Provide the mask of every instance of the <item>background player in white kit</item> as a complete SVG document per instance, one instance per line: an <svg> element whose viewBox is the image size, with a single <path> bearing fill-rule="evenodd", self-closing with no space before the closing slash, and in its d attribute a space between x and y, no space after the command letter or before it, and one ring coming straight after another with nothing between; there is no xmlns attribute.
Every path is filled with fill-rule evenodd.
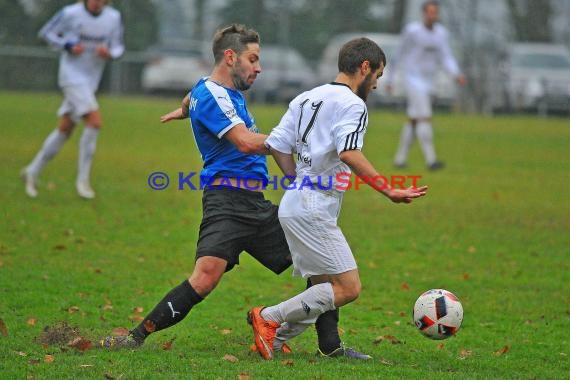
<svg viewBox="0 0 570 380"><path fill-rule="evenodd" d="M432 0L422 3L423 21L412 22L405 27L402 33L400 45L391 62L392 67L387 76L387 90L391 91L395 72L399 69L403 69L407 100L407 112L408 120L402 129L399 146L394 161L394 166L402 168L406 166L409 150L416 136L420 143L428 169L435 170L443 168L444 164L437 160L433 140L433 132L431 122L432 113L431 94L433 87L433 80L440 65L462 85L466 84L466 79L461 73L457 63L451 52L448 40L448 33L444 26L438 23L439 11L439 2Z"/></svg>
<svg viewBox="0 0 570 380"><path fill-rule="evenodd" d="M330 190L317 190L307 187L286 191L279 208L279 219L284 231L293 258L294 274L310 280L314 285L298 295L277 305L265 308L256 306L248 312L248 320L252 325L257 349L264 359L272 359L277 329L283 337L283 328L298 333L311 324L323 313L345 305L358 297L361 287L356 262L345 238L337 224L343 193L339 188L345 187L336 181L337 173L354 171L358 175L371 179L379 175L377 171L361 152L368 119L365 101L371 90L377 88L377 79L382 75L386 61L383 51L372 41L365 37L347 42L341 49L338 62L339 72L334 82L317 87L298 96L290 104L287 112L265 141L281 169L287 173L295 166L292 155L297 156L296 169L297 181L308 177L316 184L331 179L334 183ZM390 189L376 182L376 189L395 203L407 203L426 194L427 187L402 189ZM294 332L286 338L294 337Z"/></svg>
<svg viewBox="0 0 570 380"><path fill-rule="evenodd" d="M123 27L120 13L115 9L107 5L108 0L86 0L64 7L43 26L38 34L51 46L61 51L58 78L58 84L64 95L64 100L58 111L59 125L46 139L42 147L30 164L23 170L22 175L25 181L27 196L37 197L37 180L43 166L58 153L71 134L77 122L83 119L85 127L79 142L78 169L76 188L79 195L84 198L94 198L95 194L90 185L90 169L96 146L97 135L101 126L101 116L95 95L107 60L120 57L125 49L123 41Z"/></svg>

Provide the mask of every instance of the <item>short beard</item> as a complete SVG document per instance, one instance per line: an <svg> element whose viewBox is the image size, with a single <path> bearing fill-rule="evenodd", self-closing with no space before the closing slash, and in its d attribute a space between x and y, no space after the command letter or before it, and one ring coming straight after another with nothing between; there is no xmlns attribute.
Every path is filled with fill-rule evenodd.
<svg viewBox="0 0 570 380"><path fill-rule="evenodd" d="M240 91L245 91L247 90L252 86L246 82L247 81L243 79L241 75L243 72L241 66L238 59L234 68L231 73L232 81L233 83L235 88Z"/></svg>
<svg viewBox="0 0 570 380"><path fill-rule="evenodd" d="M356 95L366 102L370 91L370 84L372 80L372 74L374 73L369 73L365 78L363 82L358 86L356 93Z"/></svg>

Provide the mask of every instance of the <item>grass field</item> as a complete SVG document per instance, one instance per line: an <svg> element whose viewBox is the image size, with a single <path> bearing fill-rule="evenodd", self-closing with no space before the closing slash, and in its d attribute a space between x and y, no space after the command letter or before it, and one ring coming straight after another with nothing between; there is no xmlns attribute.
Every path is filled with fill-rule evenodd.
<svg viewBox="0 0 570 380"><path fill-rule="evenodd" d="M419 150L415 145L407 171L393 172L391 162L404 115L372 110L364 150L381 172L388 174L421 174L430 188L429 196L411 205L394 205L368 188L346 193L340 222L359 263L363 285L361 298L341 310L342 339L349 345L371 354L375 360L365 363L315 358L316 336L312 329L291 343L295 354L267 363L247 349L253 337L244 319L246 310L255 305L272 304L298 292L305 285L288 272L276 277L244 254L240 265L226 276L217 290L179 325L150 337L138 351L108 352L94 348L83 351L61 344L45 344L44 327L67 323L93 342L117 327L131 328L165 293L191 273L201 210L201 191L178 191L174 185L163 191L152 191L146 182L151 172L163 171L176 180L177 172L199 171L201 163L187 122L159 125L157 117L178 105L178 100L101 97L105 125L99 139L92 181L98 197L90 202L77 197L74 187L79 132L44 170L38 199L27 199L18 175L56 124L54 113L61 99L57 94L0 93L1 136L0 323L0 377L8 379L85 378L130 379L178 378L207 379L374 379L560 379L569 377L570 277L570 199L568 195L570 131L569 119L542 119L518 116L496 118L440 114L436 116L436 147L448 168L434 173L425 171ZM461 299L465 312L464 325L456 337L439 343L422 337L411 323L411 309L418 294L438 286L452 291ZM268 132L283 112L285 107L251 107L261 131ZM271 190L265 196L278 203L282 192ZM279 173L271 162L271 173Z"/></svg>

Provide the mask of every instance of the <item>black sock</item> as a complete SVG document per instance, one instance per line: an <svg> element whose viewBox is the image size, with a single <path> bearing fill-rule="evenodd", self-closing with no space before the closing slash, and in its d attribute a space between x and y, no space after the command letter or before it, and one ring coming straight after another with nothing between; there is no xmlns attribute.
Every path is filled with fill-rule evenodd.
<svg viewBox="0 0 570 380"><path fill-rule="evenodd" d="M328 354L341 347L341 340L338 332L339 312L339 308L335 308L337 309L328 311L320 315L317 319L315 325L318 337L318 343L320 351L325 354ZM307 288L313 285L308 278L307 283Z"/></svg>
<svg viewBox="0 0 570 380"><path fill-rule="evenodd" d="M172 326L183 320L193 307L204 299L196 292L186 279L181 284L172 289L155 307L136 328L131 331L135 339L142 342L146 337L152 333Z"/></svg>

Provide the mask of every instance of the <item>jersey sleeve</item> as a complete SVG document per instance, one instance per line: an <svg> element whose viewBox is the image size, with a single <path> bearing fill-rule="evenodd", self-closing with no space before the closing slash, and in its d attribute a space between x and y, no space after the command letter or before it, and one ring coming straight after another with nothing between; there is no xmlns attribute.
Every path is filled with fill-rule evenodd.
<svg viewBox="0 0 570 380"><path fill-rule="evenodd" d="M363 145L363 140L366 130L368 120L368 116L366 107L363 102L362 104L353 104L341 111L342 113L338 118L339 121L332 127L332 132L338 155L344 151L355 150L361 150Z"/></svg>
<svg viewBox="0 0 570 380"><path fill-rule="evenodd" d="M388 85L392 85L397 71L401 64L402 64L406 48L408 45L411 38L411 28L408 24L402 31L400 37L396 50L392 56L387 64L391 68L388 70L386 70L386 75L385 80Z"/></svg>
<svg viewBox="0 0 570 380"><path fill-rule="evenodd" d="M65 7L57 13L42 27L38 33L38 36L47 42L52 47L58 50L62 50L66 48L66 44L74 44L79 41L75 41L67 40L66 32L70 25L70 20Z"/></svg>
<svg viewBox="0 0 570 380"><path fill-rule="evenodd" d="M214 135L221 139L230 129L237 125L246 123L239 116L235 107L231 101L227 91L224 96L214 92L197 100L195 111L191 114L192 121L197 120Z"/></svg>
<svg viewBox="0 0 570 380"><path fill-rule="evenodd" d="M460 70L456 60L453 55L451 49L449 42L448 32L444 29L442 29L441 38L440 52L441 56L441 62L446 71L451 75L455 77L460 74Z"/></svg>
<svg viewBox="0 0 570 380"><path fill-rule="evenodd" d="M118 14L118 18L112 31L110 36L109 47L109 53L113 59L119 58L123 54L125 50L124 39L123 34L124 36L124 26L122 20L121 14Z"/></svg>
<svg viewBox="0 0 570 380"><path fill-rule="evenodd" d="M289 108L282 118L279 123L271 132L266 141L266 144L279 152L289 154L293 152L295 147L295 118L290 104Z"/></svg>

